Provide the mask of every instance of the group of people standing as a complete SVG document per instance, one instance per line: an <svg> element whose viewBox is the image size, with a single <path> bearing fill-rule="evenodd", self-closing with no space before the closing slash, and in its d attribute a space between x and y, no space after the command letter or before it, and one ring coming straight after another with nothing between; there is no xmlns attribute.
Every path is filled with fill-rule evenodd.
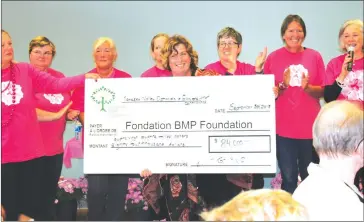
<svg viewBox="0 0 364 222"><path fill-rule="evenodd" d="M223 28L217 35L217 49L220 61L209 64L203 69L198 66L198 54L191 43L186 37L179 35L158 34L152 40L150 49L155 65L143 73L140 77L169 77L182 76L275 74L275 86L273 90L276 96L277 154L278 164L282 174L282 189L292 194L297 187L298 171L303 181L308 175L307 167L312 162L318 163L319 159L313 148L312 135L312 128L314 121L320 110L319 98L324 97L326 102L343 99L363 103L363 22L359 20L351 20L344 23L339 32L339 44L343 54L331 60L326 68L319 52L303 46L307 31L303 19L297 15L288 15L284 20L281 27L281 36L284 46L267 55L267 47L258 55L254 65L238 61L238 57L242 50L242 35L232 27ZM63 136L66 120L79 120L83 125L84 115L84 78L130 78L131 75L113 67L118 55L114 40L104 37L97 39L93 47L93 56L96 67L85 74L67 78L60 72L50 68L56 53L56 47L48 38L41 36L34 38L29 45L29 54L30 64L15 62L11 36L2 29L2 169L1 181L2 206L6 213L6 220L17 220L20 214L24 214L36 220L52 220L57 184L62 169L63 151ZM259 174L182 174L178 175L166 174L154 174L147 169L140 173L144 180L143 195L153 211L150 219L183 220L199 220L199 212L223 204L243 190L259 189L264 186L263 176ZM87 175L89 187L87 196L88 208L88 220L121 220L127 192L129 175L93 175ZM355 48L353 59L346 53L349 45ZM348 72L347 65L352 61L352 70Z"/></svg>

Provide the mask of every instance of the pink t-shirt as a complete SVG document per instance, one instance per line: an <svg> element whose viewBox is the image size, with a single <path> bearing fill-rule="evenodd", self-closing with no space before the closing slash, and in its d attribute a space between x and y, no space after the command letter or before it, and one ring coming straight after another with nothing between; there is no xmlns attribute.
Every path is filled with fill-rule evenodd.
<svg viewBox="0 0 364 222"><path fill-rule="evenodd" d="M84 105L85 89L83 84L81 87L79 87L73 91L71 98L71 99L73 102L70 109L77 110L81 112L84 112ZM114 68L113 73L107 78L131 78L131 75L123 71ZM97 69L95 68L88 72L89 73L97 73Z"/></svg>
<svg viewBox="0 0 364 222"><path fill-rule="evenodd" d="M72 109L77 110L81 112L85 112L84 105L85 94L85 90L84 85L74 90L72 94L71 99L73 102L70 109ZM112 74L107 78L131 78L131 75L123 71L114 68ZM89 73L98 73L96 68L95 68L88 72ZM83 148L84 140L84 136L82 132L82 146Z"/></svg>
<svg viewBox="0 0 364 222"><path fill-rule="evenodd" d="M64 116L57 120L53 121L39 122L40 129L45 149L45 156L53 156L57 154L63 153L63 134L65 129L66 121L66 117ZM70 93L54 94L38 93L35 95L36 103L36 108L50 112L57 112L67 105L70 101ZM53 69L50 68L46 71L54 77L59 78L65 78L64 74Z"/></svg>
<svg viewBox="0 0 364 222"><path fill-rule="evenodd" d="M157 67L158 66L154 66L144 72L141 76L142 77L168 77L172 76L172 73L171 72L167 70L163 70Z"/></svg>
<svg viewBox="0 0 364 222"><path fill-rule="evenodd" d="M1 128L2 154L1 160L2 164L6 163L26 161L40 157L45 156L46 152L43 144L36 112L36 108L35 93L59 93L68 92L84 84L85 80L84 75L80 75L66 78L56 78L44 72L37 71L34 67L27 63L15 63L12 68L2 69L2 99L2 109L1 118L3 124L9 121L9 124Z"/></svg>
<svg viewBox="0 0 364 222"><path fill-rule="evenodd" d="M276 101L276 132L279 136L296 139L312 139L312 129L313 123L320 109L319 99L312 97L299 86L290 87L280 95ZM303 52L295 53L291 53L284 47L283 47L271 53L267 58L264 68L264 74L274 74L275 78L275 85L283 81L283 72L292 65L301 73L306 70L310 76L309 81L309 85L323 86L325 72L324 63L320 53L312 49L306 48Z"/></svg>
<svg viewBox="0 0 364 222"><path fill-rule="evenodd" d="M256 74L255 70L255 66L242 62L237 61L237 67L235 71L234 75L251 75ZM212 63L210 64L205 67L205 69L213 70L223 75L226 73L227 73L227 69L222 65L221 61L216 61L218 62Z"/></svg>
<svg viewBox="0 0 364 222"><path fill-rule="evenodd" d="M340 100L356 100L363 101L363 74L364 58L362 58L354 61L352 70L346 77L344 81L344 85L342 88L342 90L337 99ZM332 59L327 65L326 72L325 85L331 85L335 82L337 77L340 75L342 67L346 54L344 54Z"/></svg>

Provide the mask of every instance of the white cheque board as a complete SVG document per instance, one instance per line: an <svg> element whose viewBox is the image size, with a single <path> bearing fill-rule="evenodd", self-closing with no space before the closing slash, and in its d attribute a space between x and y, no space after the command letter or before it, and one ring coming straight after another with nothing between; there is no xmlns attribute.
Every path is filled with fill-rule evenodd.
<svg viewBox="0 0 364 222"><path fill-rule="evenodd" d="M275 100L273 92L274 80L274 75L248 75L246 76L221 76L140 78L103 79L96 82L92 80L86 80L85 106L84 151L84 172L88 174L105 173L109 174L138 173L147 168L154 173L276 173Z"/></svg>

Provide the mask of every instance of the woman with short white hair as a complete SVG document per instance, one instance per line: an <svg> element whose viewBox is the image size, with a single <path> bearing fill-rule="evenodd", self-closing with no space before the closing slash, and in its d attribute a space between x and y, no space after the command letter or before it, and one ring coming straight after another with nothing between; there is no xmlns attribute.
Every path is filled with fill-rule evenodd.
<svg viewBox="0 0 364 222"><path fill-rule="evenodd" d="M324 98L326 102L330 102L334 100L349 100L358 102L362 107L363 101L364 91L363 93L364 84L363 80L364 76L363 71L364 62L363 27L363 21L359 19L347 20L341 27L339 31L339 42L340 50L345 53L332 59L328 64L326 70L326 82L324 92ZM355 179L355 184L364 195L364 168L360 168ZM348 52L349 48L353 51L353 59Z"/></svg>
<svg viewBox="0 0 364 222"><path fill-rule="evenodd" d="M317 117L313 127L313 144L320 158L320 164L311 163L308 168L309 175L298 187L292 196L307 208L310 219L314 221L323 220L329 221L334 220L356 221L358 220L363 221L363 196L354 185L354 180L356 173L363 165L364 143L363 145L364 131L363 122L364 120L363 111L357 104L346 101L337 100L324 105Z"/></svg>
<svg viewBox="0 0 364 222"><path fill-rule="evenodd" d="M87 176L88 182L88 191L87 195L88 209L88 220L91 221L97 220L102 221L120 221L122 217L122 213L124 208L128 185L128 175L118 174L91 174ZM99 74L101 78L131 78L131 75L114 67L114 63L117 58L117 52L115 43L111 38L105 37L101 37L95 41L93 48L93 56L96 67L92 71ZM84 105L85 91L84 87L77 88L73 93L71 98L73 102L71 109L80 111L80 120L83 126L84 118Z"/></svg>
<svg viewBox="0 0 364 222"><path fill-rule="evenodd" d="M339 33L339 42L340 50L344 53L332 59L328 64L326 68L326 72L324 96L325 101L328 102L338 99L363 101L363 71L364 59L363 30L363 21L358 19L354 20L347 20L341 27ZM354 57L352 58L348 52L349 50L353 52Z"/></svg>

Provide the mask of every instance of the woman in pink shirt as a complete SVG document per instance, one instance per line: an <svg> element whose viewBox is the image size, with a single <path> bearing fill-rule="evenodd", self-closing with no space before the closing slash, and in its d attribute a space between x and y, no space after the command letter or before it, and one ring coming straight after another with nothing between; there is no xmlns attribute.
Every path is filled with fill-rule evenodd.
<svg viewBox="0 0 364 222"><path fill-rule="evenodd" d="M6 31L2 30L2 99L2 124L1 122L2 140L1 191L2 204L6 212L8 220L17 220L20 213L21 213L36 219L41 218L44 210L41 201L38 200L42 195L43 190L44 164L43 158L46 154L46 150L43 143L36 112L36 101L34 97L35 93L56 93L67 92L83 84L85 78L98 78L98 74L84 74L72 77L64 78L56 78L45 72L39 71L32 66L26 63L12 63L14 55L11 37Z"/></svg>
<svg viewBox="0 0 364 222"><path fill-rule="evenodd" d="M41 220L53 220L54 204L58 183L62 168L63 156L63 135L66 123L65 111L64 107L70 103L70 92L55 94L36 93L35 97L36 101L36 112L38 117L40 129L45 150L44 163L45 174L42 181L43 187L44 207L44 218ZM30 62L37 70L45 72L57 78L64 78L65 74L50 68L55 55L56 55L56 47L49 39L43 36L36 36L29 44L29 58ZM44 121L44 117L49 116L49 114L59 115L54 120ZM79 114L76 112L69 112L68 115L71 119ZM58 112L63 111L63 113Z"/></svg>
<svg viewBox="0 0 364 222"><path fill-rule="evenodd" d="M171 76L171 72L170 71L165 69L162 63L161 52L161 51L169 37L167 34L163 33L158 33L160 34L155 35L152 39L150 47L152 57L155 62L155 66L145 71L141 76L142 77L158 77Z"/></svg>
<svg viewBox="0 0 364 222"><path fill-rule="evenodd" d="M339 43L341 51L345 53L332 59L328 64L326 68L326 72L324 96L325 102L330 102L334 100L348 100L360 103L361 107L363 107L364 93L363 91L364 85L363 79L364 77L363 71L364 61L363 29L363 21L358 19L354 20L349 20L344 23L340 29L339 34ZM364 195L364 170L362 167L358 172L355 179L355 184ZM353 59L348 52L349 47L352 47L354 54ZM350 67L348 62L352 62Z"/></svg>
<svg viewBox="0 0 364 222"><path fill-rule="evenodd" d="M146 178L144 182L143 194L147 202L155 212L156 216L155 220L165 219L169 221L195 221L199 220L199 213L204 209L215 206L223 201L227 201L241 191L243 186L246 188L251 187L251 176L241 175L233 176L222 174L222 176L217 178L223 181L212 180L201 177L201 174L154 174L148 169L141 171L141 176ZM183 36L179 35L175 35L169 38L163 49L162 54L163 63L166 69L171 71L173 77L198 76L204 76L208 75L212 76L221 75L215 71L198 68L198 54L193 48L192 44ZM224 187L216 187L214 183L224 184ZM213 192L209 187L215 187ZM205 203L205 197L210 198Z"/></svg>
<svg viewBox="0 0 364 222"><path fill-rule="evenodd" d="M217 48L219 57L219 61L210 64L205 67L206 69L213 70L223 75L246 75L263 74L263 68L267 55L267 48L265 47L263 51L256 58L255 66L250 64L238 61L238 58L242 50L242 43L243 41L241 33L231 27L224 27L217 35ZM232 198L237 192L230 192L237 189L237 187L233 186L224 179L227 176L223 174L199 174L198 177L200 187L203 186L202 192L207 202L212 202L216 205L219 205ZM245 177L252 177L253 183L249 188L259 189L264 187L264 179L262 174L246 174ZM224 190L223 193L219 191Z"/></svg>
<svg viewBox="0 0 364 222"><path fill-rule="evenodd" d="M87 174L88 184L88 191L87 195L88 209L88 221L119 221L122 219L122 215L125 204L125 199L127 192L129 176L124 174ZM131 75L123 71L116 69L113 65L117 58L117 52L115 43L112 39L105 37L101 37L95 41L93 48L93 56L96 66L91 72L99 74L101 78L131 78ZM80 112L80 120L83 126L84 120L84 108L85 88L83 86L74 90L71 100L73 101L71 109L76 110Z"/></svg>
<svg viewBox="0 0 364 222"><path fill-rule="evenodd" d="M242 75L263 74L263 66L266 59L267 53L267 47L264 48L263 52L260 52L256 60L255 66L250 64L238 61L238 58L242 50L242 35L238 31L231 27L225 27L218 33L217 38L218 55L220 60L216 62L210 64L205 67L205 69L213 70L223 75L227 74L230 75Z"/></svg>
<svg viewBox="0 0 364 222"><path fill-rule="evenodd" d="M297 15L288 15L284 20L281 27L281 37L284 43L283 47L271 53L268 57L264 66L264 74L274 74L276 84L279 88L278 97L276 101L276 122L277 144L277 153L278 165L281 171L282 177L282 188L288 192L293 193L297 186L298 172L298 168L302 181L308 176L307 167L311 161L317 162L318 158L316 153L313 149L312 142L312 129L313 123L320 109L319 98L323 96L324 67L324 63L320 53L312 49L302 46L306 36L306 27L302 18Z"/></svg>

